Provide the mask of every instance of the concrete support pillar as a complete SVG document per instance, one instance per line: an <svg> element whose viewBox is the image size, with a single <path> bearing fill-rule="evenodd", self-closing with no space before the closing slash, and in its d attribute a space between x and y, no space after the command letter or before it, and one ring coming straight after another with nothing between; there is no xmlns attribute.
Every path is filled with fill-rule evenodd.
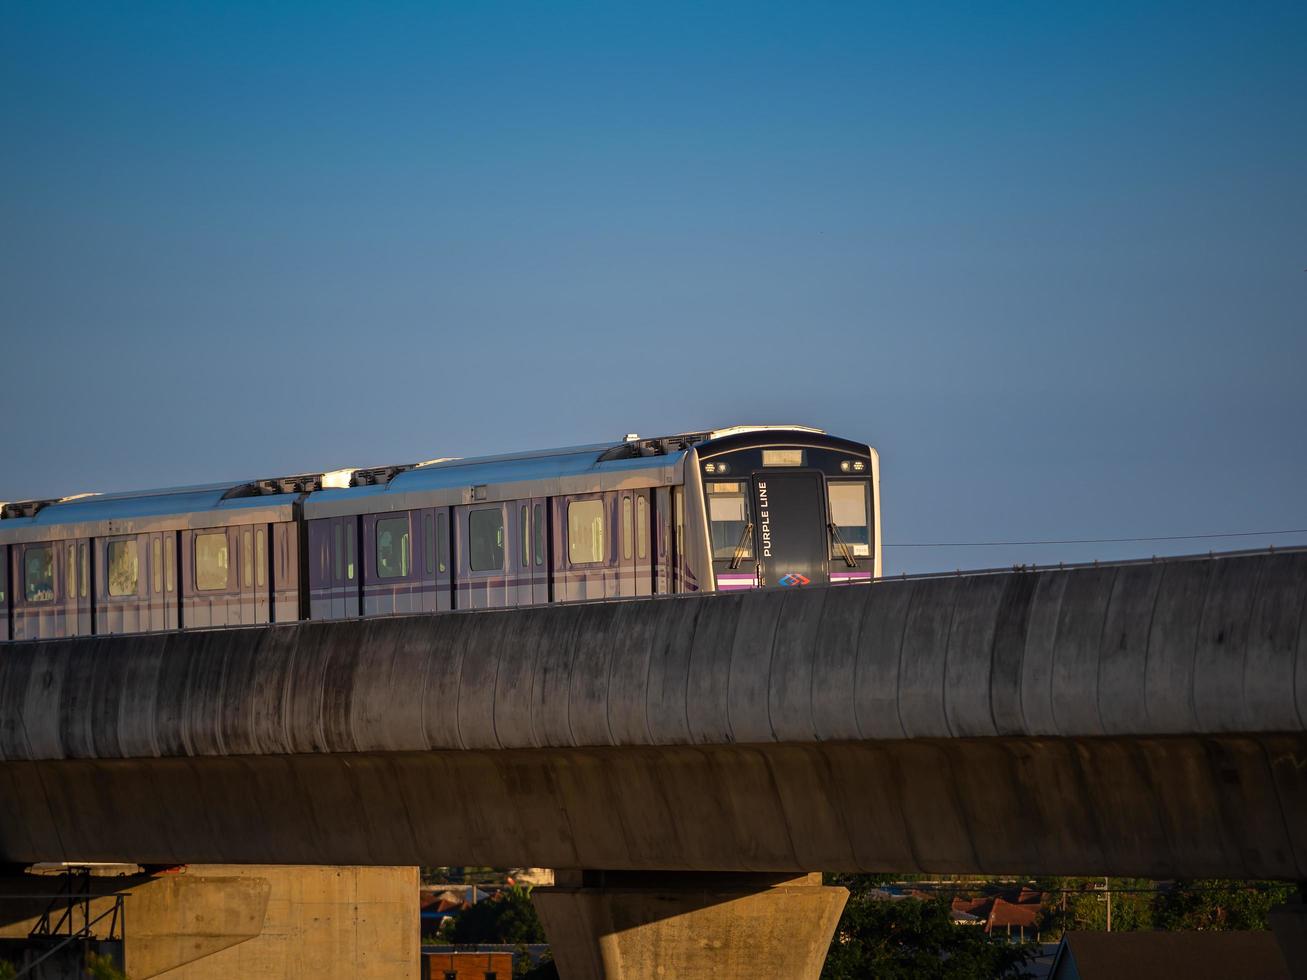
<svg viewBox="0 0 1307 980"><path fill-rule="evenodd" d="M562 980L817 980L848 892L845 888L822 886L819 873L805 875L708 873L559 871L555 887L535 889L532 894Z"/></svg>

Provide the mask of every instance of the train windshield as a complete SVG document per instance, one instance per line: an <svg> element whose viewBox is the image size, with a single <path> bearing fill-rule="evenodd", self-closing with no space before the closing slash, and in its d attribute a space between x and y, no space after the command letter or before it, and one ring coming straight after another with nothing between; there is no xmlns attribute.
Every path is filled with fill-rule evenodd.
<svg viewBox="0 0 1307 980"><path fill-rule="evenodd" d="M858 557L870 557L870 544L869 505L870 485L865 481L850 482L830 482L828 488L831 520L838 530L840 539L847 545L852 555ZM831 558L840 557L841 551L837 542L831 541Z"/></svg>
<svg viewBox="0 0 1307 980"><path fill-rule="evenodd" d="M745 483L711 483L707 485L713 559L734 559L737 549L742 547L741 558L753 558L752 536L746 533L749 524Z"/></svg>

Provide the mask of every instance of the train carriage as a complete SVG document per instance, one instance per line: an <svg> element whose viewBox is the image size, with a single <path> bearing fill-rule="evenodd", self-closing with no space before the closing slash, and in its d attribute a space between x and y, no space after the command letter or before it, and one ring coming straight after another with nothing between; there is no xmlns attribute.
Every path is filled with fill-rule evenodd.
<svg viewBox="0 0 1307 980"><path fill-rule="evenodd" d="M486 608L772 586L792 587L871 580L881 572L878 457L870 447L803 426L740 426L727 429L475 459L457 459L140 493L89 495L0 507L0 638L17 640Z"/></svg>

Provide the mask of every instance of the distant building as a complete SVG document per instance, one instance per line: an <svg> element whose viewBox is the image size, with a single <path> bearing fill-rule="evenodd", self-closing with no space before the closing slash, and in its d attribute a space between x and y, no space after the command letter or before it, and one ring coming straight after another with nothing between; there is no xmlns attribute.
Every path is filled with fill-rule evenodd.
<svg viewBox="0 0 1307 980"><path fill-rule="evenodd" d="M950 907L955 924L982 926L987 934L1009 937L1022 941L1039 939L1038 920L1043 905L1044 893L1024 887L1015 894L989 896L973 899L954 898Z"/></svg>
<svg viewBox="0 0 1307 980"><path fill-rule="evenodd" d="M514 955L510 952L422 952L421 980L512 980Z"/></svg>
<svg viewBox="0 0 1307 980"><path fill-rule="evenodd" d="M1154 980L1176 978L1187 980L1290 980L1290 974L1272 932L1084 932L1072 931L1065 934L1054 959L1048 980Z"/></svg>

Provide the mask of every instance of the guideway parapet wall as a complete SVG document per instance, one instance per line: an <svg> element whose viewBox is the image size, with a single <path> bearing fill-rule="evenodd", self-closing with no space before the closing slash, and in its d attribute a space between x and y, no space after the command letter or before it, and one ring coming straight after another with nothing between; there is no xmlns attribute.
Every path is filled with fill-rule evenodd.
<svg viewBox="0 0 1307 980"><path fill-rule="evenodd" d="M507 865L798 872L810 869L1307 877L1307 553L1294 551L1071 569L941 577L848 586L20 644L0 646L0 859Z"/></svg>

